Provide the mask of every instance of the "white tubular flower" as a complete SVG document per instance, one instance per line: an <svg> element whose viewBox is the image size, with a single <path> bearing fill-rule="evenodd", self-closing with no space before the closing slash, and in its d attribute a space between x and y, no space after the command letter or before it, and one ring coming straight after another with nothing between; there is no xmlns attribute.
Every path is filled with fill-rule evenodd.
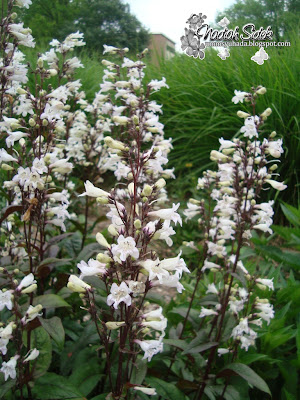
<svg viewBox="0 0 300 400"><path fill-rule="evenodd" d="M176 226L177 222L182 226L182 220L180 216L176 211L177 211L180 205L180 203L179 202L176 206L173 202L173 207L168 209L161 209L156 211L152 211L148 213L148 216L152 216L160 219L173 221L175 224Z"/></svg>
<svg viewBox="0 0 300 400"><path fill-rule="evenodd" d="M266 145L266 149L269 154L273 157L276 158L280 158L281 155L284 151L282 147L283 142L282 139L278 139L277 141L269 141L265 139L262 143Z"/></svg>
<svg viewBox="0 0 300 400"><path fill-rule="evenodd" d="M8 132L9 136L6 139L6 144L8 148L14 146L15 141L19 141L21 138L29 136L27 135L29 134L20 131L17 131L13 132Z"/></svg>
<svg viewBox="0 0 300 400"><path fill-rule="evenodd" d="M67 174L71 172L73 168L73 164L69 162L68 161L67 163L68 159L61 159L48 166L55 172L57 172L63 174Z"/></svg>
<svg viewBox="0 0 300 400"><path fill-rule="evenodd" d="M122 282L119 287L116 283L112 283L111 289L111 293L107 298L107 304L112 307L112 304L115 309L117 309L119 304L123 302L129 307L131 304L132 299L130 295L131 291L125 282Z"/></svg>
<svg viewBox="0 0 300 400"><path fill-rule="evenodd" d="M5 291L0 290L0 310L1 312L4 308L5 306L8 310L12 310L13 303L12 302L13 298L12 295L12 291L9 290Z"/></svg>
<svg viewBox="0 0 300 400"><path fill-rule="evenodd" d="M183 272L191 273L187 267L185 261L181 258L182 251L180 251L179 255L176 257L168 259L163 259L165 260L160 261L160 267L168 271L176 271L176 273L179 277L180 278L181 277Z"/></svg>
<svg viewBox="0 0 300 400"><path fill-rule="evenodd" d="M256 279L256 283L257 281L258 283L269 288L269 290L273 290L274 292L274 288L273 279L275 278L269 279L265 279L260 278Z"/></svg>
<svg viewBox="0 0 300 400"><path fill-rule="evenodd" d="M14 326L14 322L10 322L4 329L2 328L0 328L0 338L4 340L8 340L12 337L12 333Z"/></svg>
<svg viewBox="0 0 300 400"><path fill-rule="evenodd" d="M27 287L31 285L36 283L37 282L34 278L34 275L31 273L29 274L23 278L19 285L18 284L17 290L21 290L25 287Z"/></svg>
<svg viewBox="0 0 300 400"><path fill-rule="evenodd" d="M163 314L162 313L162 307L158 307L157 309L153 310L142 315L142 319L143 318L147 320L163 320L164 318Z"/></svg>
<svg viewBox="0 0 300 400"><path fill-rule="evenodd" d="M127 282L129 287L132 292L133 296L136 297L137 295L145 293L145 284L146 283L137 281L129 280L131 281Z"/></svg>
<svg viewBox="0 0 300 400"><path fill-rule="evenodd" d="M106 197L106 199L109 195L109 193L101 189L94 186L90 181L86 181L84 184L85 188L85 192L79 195L79 197L82 196L86 196L98 198L99 197Z"/></svg>
<svg viewBox="0 0 300 400"><path fill-rule="evenodd" d="M81 273L78 279L82 279L86 276L92 276L101 274L102 275L106 273L107 272L106 265L106 264L100 262L94 259L90 259L87 264L84 260L77 264L77 266L80 269Z"/></svg>
<svg viewBox="0 0 300 400"><path fill-rule="evenodd" d="M209 294L207 293L217 294L219 293L217 288L216 287L214 283L210 284L208 284L206 293Z"/></svg>
<svg viewBox="0 0 300 400"><path fill-rule="evenodd" d="M252 116L245 119L245 121L244 126L240 129L241 133L244 133L244 137L249 137L250 141L253 137L258 137L258 134L255 123L256 122L258 117L256 116L254 117Z"/></svg>
<svg viewBox="0 0 300 400"><path fill-rule="evenodd" d="M202 306L201 309L201 311L199 317L202 318L208 316L214 315L218 315L218 313L216 311L206 308Z"/></svg>
<svg viewBox="0 0 300 400"><path fill-rule="evenodd" d="M6 382L8 378L15 379L16 377L16 370L17 360L19 357L18 355L13 357L7 362L3 362L0 370L4 375L4 379Z"/></svg>
<svg viewBox="0 0 300 400"><path fill-rule="evenodd" d="M0 352L4 355L6 355L7 351L7 345L9 341L9 339L5 339L1 338L1 329L0 332Z"/></svg>
<svg viewBox="0 0 300 400"><path fill-rule="evenodd" d="M176 275L171 275L165 276L167 275L162 275L161 279L151 282L151 283L153 287L155 286L162 285L168 287L173 287L177 289L178 293L182 293L182 292L184 289L183 285L179 282L179 277Z"/></svg>
<svg viewBox="0 0 300 400"><path fill-rule="evenodd" d="M283 183L284 182L279 182L274 180L266 179L266 182L270 184L273 188L279 191L285 190L287 187L288 186Z"/></svg>
<svg viewBox="0 0 300 400"><path fill-rule="evenodd" d="M14 3L15 6L22 8L24 7L24 8L28 9L31 4L32 4L32 0L15 0Z"/></svg>
<svg viewBox="0 0 300 400"><path fill-rule="evenodd" d="M273 233L272 229L266 224L256 224L258 225L254 225L253 228L264 232L266 233L267 232L271 234Z"/></svg>
<svg viewBox="0 0 300 400"><path fill-rule="evenodd" d="M170 236L175 234L176 233L172 227L170 225L170 221L168 220L166 221L164 221L163 226L162 228L155 232L155 234L153 238L154 240L158 239L161 240L165 240L165 241L168 246L172 246L173 242Z"/></svg>
<svg viewBox="0 0 300 400"><path fill-rule="evenodd" d="M191 219L200 213L200 212L202 208L198 205L194 204L190 202L188 202L187 205L188 208L183 211L184 216L185 214L186 220L186 221Z"/></svg>
<svg viewBox="0 0 300 400"><path fill-rule="evenodd" d="M222 151L223 149L227 149L236 147L236 143L233 143L235 142L229 140L225 140L221 137L219 140L220 145L221 145L219 149L219 151Z"/></svg>
<svg viewBox="0 0 300 400"><path fill-rule="evenodd" d="M142 261L138 264L141 265L149 274L149 280L152 281L156 279L157 278L161 283L163 278L164 277L169 277L170 275L168 271L161 267L159 258L155 260L147 259L149 260Z"/></svg>
<svg viewBox="0 0 300 400"><path fill-rule="evenodd" d="M39 312L43 309L43 306L39 304L40 305L34 306L30 305L25 315L21 320L24 325L36 318L37 316L41 316L43 314Z"/></svg>
<svg viewBox="0 0 300 400"><path fill-rule="evenodd" d="M11 161L17 162L18 160L7 153L7 151L3 148L1 148L0 151L0 163L5 162L13 162Z"/></svg>
<svg viewBox="0 0 300 400"><path fill-rule="evenodd" d="M166 84L166 80L164 76L162 79L162 80L159 81L155 79L156 80L151 80L149 84L147 85L150 87L155 91L157 91L161 89L163 87L169 88L170 87Z"/></svg>
<svg viewBox="0 0 300 400"><path fill-rule="evenodd" d="M84 293L92 287L80 279L75 275L70 275L68 282L67 287L74 292L83 293Z"/></svg>
<svg viewBox="0 0 300 400"><path fill-rule="evenodd" d="M24 362L27 362L35 360L39 355L39 349L38 351L35 347L34 349L31 349L27 356L24 360Z"/></svg>
<svg viewBox="0 0 300 400"><path fill-rule="evenodd" d="M221 267L221 266L215 263L211 262L210 262L207 260L205 260L204 264L201 270L203 272L208 269L208 270L215 269L220 269Z"/></svg>
<svg viewBox="0 0 300 400"><path fill-rule="evenodd" d="M133 389L139 391L140 391L146 394L147 395L152 396L157 394L155 388L149 388L137 386L134 386Z"/></svg>
<svg viewBox="0 0 300 400"><path fill-rule="evenodd" d="M110 46L105 44L103 45L104 49L103 54L109 53L111 54L115 54L119 49L113 46Z"/></svg>
<svg viewBox="0 0 300 400"><path fill-rule="evenodd" d="M130 256L136 260L139 256L139 251L136 247L136 243L134 239L135 238L129 237L131 236L125 237L122 235L120 235L117 241L118 244L113 244L111 248L113 255L119 257L121 261L125 261L126 260L128 256Z"/></svg>
<svg viewBox="0 0 300 400"><path fill-rule="evenodd" d="M155 330L157 330L163 332L164 332L167 326L167 318L163 318L162 320L158 321L153 320L149 321L146 321L142 322L142 326L147 327L149 327Z"/></svg>
<svg viewBox="0 0 300 400"><path fill-rule="evenodd" d="M225 348L220 348L216 351L218 352L218 356L220 356L226 354L230 352L230 350Z"/></svg>
<svg viewBox="0 0 300 400"><path fill-rule="evenodd" d="M150 362L153 356L158 353L163 351L163 346L162 339L160 340L144 340L146 341L135 340L136 343L139 344L142 349L145 353L143 359L148 359L148 362Z"/></svg>
<svg viewBox="0 0 300 400"><path fill-rule="evenodd" d="M275 314L273 309L273 305L272 305L268 303L262 303L258 302L255 307L261 311L260 313L257 313L257 316L261 318L266 321L269 326L271 319L273 319Z"/></svg>
<svg viewBox="0 0 300 400"><path fill-rule="evenodd" d="M248 94L249 93L237 90L234 90L234 92L235 96L233 97L231 101L235 104L238 104L240 101L242 104L245 98Z"/></svg>

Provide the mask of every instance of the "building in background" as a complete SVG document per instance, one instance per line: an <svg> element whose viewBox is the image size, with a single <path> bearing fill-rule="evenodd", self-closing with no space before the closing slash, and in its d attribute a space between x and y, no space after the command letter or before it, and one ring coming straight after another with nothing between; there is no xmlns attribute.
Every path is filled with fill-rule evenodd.
<svg viewBox="0 0 300 400"><path fill-rule="evenodd" d="M161 58L168 59L172 58L175 54L175 43L163 34L159 33L155 34L150 34L150 36L149 48L151 59L154 64L158 65L160 57Z"/></svg>

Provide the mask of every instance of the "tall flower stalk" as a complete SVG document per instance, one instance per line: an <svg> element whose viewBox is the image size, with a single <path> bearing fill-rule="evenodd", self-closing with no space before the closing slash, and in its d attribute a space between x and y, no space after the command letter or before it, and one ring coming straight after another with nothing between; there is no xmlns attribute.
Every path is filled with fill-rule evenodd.
<svg viewBox="0 0 300 400"><path fill-rule="evenodd" d="M267 279L259 276L259 269L250 273L245 267L241 259L242 248L250 244L253 231L272 233L273 201L260 202L262 191L272 187L279 191L285 189L286 185L273 179L277 165L278 159L283 152L281 139L275 140L276 133L272 132L267 138L262 139L264 122L271 113L271 108L266 109L261 115L256 115L256 100L267 91L264 87L257 87L248 92L235 91L233 102L245 102L249 104L252 114L238 110L238 116L244 119L244 125L241 129L242 137L231 140L219 139L220 149L211 151L211 160L217 163L217 171L208 170L199 178L197 188L203 195L202 199L190 199L188 206L184 213L188 220L200 215L198 222L204 233L203 247L205 255L197 275L202 276L207 288L206 293L210 299L205 303L210 306L202 306L199 317L204 318L207 329L207 338L211 343L210 349L207 353L207 361L201 376L201 381L195 399L201 399L208 383L210 374L215 371L216 356L225 356L232 362L236 360L239 348L247 350L254 345L257 337L257 328L261 327L264 320L268 325L274 316L273 307L267 298L259 298L265 291L274 290L273 279ZM230 335L224 334L224 325L230 314L235 322ZM223 398L227 385L225 385L221 398ZM198 250L193 242L190 246Z"/></svg>
<svg viewBox="0 0 300 400"><path fill-rule="evenodd" d="M107 217L112 221L107 230L112 238L112 244L99 232L95 238L106 251L98 254L97 259L90 259L86 264L83 260L78 266L81 272L81 276L70 275L68 286L72 291L79 292L89 306L88 310L94 322L106 355L106 369L112 399L128 398L139 390L150 395L155 394L155 389L135 385L131 380L139 352L144 352L143 358L150 361L153 355L162 351L167 320L162 314L162 308L151 304L147 301L147 295L156 286L163 285L176 288L180 293L183 288L179 281L184 271L189 272L181 255L170 259L161 259L153 247L155 240L165 240L168 245L172 245L171 235L175 233L170 224L181 223L181 218L177 211L179 204L168 207L161 205L166 202L165 177L172 175L172 171L163 169L162 165L167 163L167 154L171 147L171 143L163 138L163 125L159 122L157 112L161 112L161 106L150 100L150 94L166 85L165 80L151 82L144 86L143 81L145 65L142 60L145 52L140 55L138 61L133 61L123 56L126 50L105 46L105 52L121 55L124 59L121 67L117 64L104 60L109 69L106 74L108 78L101 86L101 94L109 93L109 103L114 113L111 122L117 129L117 139L107 135L104 140L109 154L108 160L119 182L112 190L106 191L94 186L90 181L86 182L84 196L93 197L108 209ZM99 281L103 282L103 293L107 298L107 310L101 310L97 304L97 289ZM112 375L112 364L117 365L117 376ZM123 104L117 107L113 103L117 100ZM114 345L118 347L117 353L113 352ZM118 335L112 334L115 329Z"/></svg>

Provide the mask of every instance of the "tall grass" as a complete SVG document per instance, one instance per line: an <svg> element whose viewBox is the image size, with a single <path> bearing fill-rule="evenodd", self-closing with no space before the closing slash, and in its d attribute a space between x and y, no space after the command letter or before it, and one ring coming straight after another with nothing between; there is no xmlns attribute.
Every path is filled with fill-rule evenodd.
<svg viewBox="0 0 300 400"><path fill-rule="evenodd" d="M231 101L235 89L246 91L252 86L262 85L267 88L267 93L261 99L258 106L261 111L270 106L274 112L268 119L264 129L276 130L278 137L283 137L285 150L280 169L280 173L288 184L288 190L280 195L281 199L291 203L297 203L299 199L300 188L298 178L300 165L299 120L299 83L300 39L295 37L290 47L280 48L267 48L270 59L260 66L250 60L258 48L232 48L230 57L225 61L221 60L213 49L207 50L205 60L194 59L184 55L177 55L169 61L161 61L159 68L152 67L148 73L154 78L165 76L170 89L161 91L156 97L163 105L164 114L162 120L165 124L166 135L174 138L174 148L170 156L170 161L175 168L178 179L174 183L174 191L181 196L189 189L201 172L211 165L209 158L210 150L218 147L218 139L222 137L230 139L233 134L237 135L243 121L235 115L238 109L247 110L242 104L234 105Z"/></svg>

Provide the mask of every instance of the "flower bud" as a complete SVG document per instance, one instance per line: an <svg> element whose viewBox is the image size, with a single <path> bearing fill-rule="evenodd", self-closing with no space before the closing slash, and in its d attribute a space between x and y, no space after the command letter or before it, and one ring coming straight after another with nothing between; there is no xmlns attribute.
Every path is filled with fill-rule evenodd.
<svg viewBox="0 0 300 400"><path fill-rule="evenodd" d="M102 60L102 64L105 66L114 66L115 64L107 60Z"/></svg>
<svg viewBox="0 0 300 400"><path fill-rule="evenodd" d="M53 77L56 76L58 72L57 71L56 69L49 69L48 72L52 78Z"/></svg>
<svg viewBox="0 0 300 400"><path fill-rule="evenodd" d="M140 124L139 123L139 117L136 115L135 114L132 118L133 123L136 125Z"/></svg>
<svg viewBox="0 0 300 400"><path fill-rule="evenodd" d="M155 183L155 185L154 186L159 190L166 186L166 182L165 179L161 178Z"/></svg>
<svg viewBox="0 0 300 400"><path fill-rule="evenodd" d="M105 324L107 328L107 329L112 330L119 329L121 327L126 325L125 321L115 322L114 322L108 321L110 322L106 322Z"/></svg>
<svg viewBox="0 0 300 400"><path fill-rule="evenodd" d="M21 291L22 294L28 294L34 292L37 288L37 284L33 284L29 286Z"/></svg>
<svg viewBox="0 0 300 400"><path fill-rule="evenodd" d="M131 196L135 195L134 194L134 184L132 181L128 186L128 191Z"/></svg>
<svg viewBox="0 0 300 400"><path fill-rule="evenodd" d="M19 87L17 90L17 93L20 95L25 95L27 93L26 90L22 89L24 88Z"/></svg>
<svg viewBox="0 0 300 400"><path fill-rule="evenodd" d="M271 171L275 171L278 167L278 165L277 164L273 164L269 169Z"/></svg>
<svg viewBox="0 0 300 400"><path fill-rule="evenodd" d="M38 357L39 355L39 351L35 348L30 351L28 356L24 359L24 362L27 362L32 361Z"/></svg>
<svg viewBox="0 0 300 400"><path fill-rule="evenodd" d="M111 119L115 122L121 125L126 125L128 123L129 119L128 117L124 116L115 116Z"/></svg>
<svg viewBox="0 0 300 400"><path fill-rule="evenodd" d="M247 118L251 115L248 113L246 113L240 110L237 112L237 116L241 118Z"/></svg>
<svg viewBox="0 0 300 400"><path fill-rule="evenodd" d="M134 225L136 229L140 229L141 227L141 221L138 219L137 218L134 222Z"/></svg>
<svg viewBox="0 0 300 400"><path fill-rule="evenodd" d="M271 115L272 111L272 109L271 108L267 108L261 115L262 118L265 119L269 116Z"/></svg>
<svg viewBox="0 0 300 400"><path fill-rule="evenodd" d="M113 224L111 224L110 226L109 224L108 231L112 236L118 236L119 233L118 232Z"/></svg>
<svg viewBox="0 0 300 400"><path fill-rule="evenodd" d="M215 150L212 150L210 154L210 159L213 161L221 161L225 162L228 161L228 157L220 152Z"/></svg>
<svg viewBox="0 0 300 400"><path fill-rule="evenodd" d="M107 146L113 149L115 149L123 151L125 150L125 147L123 143L119 141L115 140L109 136L108 136L106 137L105 137L104 141Z"/></svg>
<svg viewBox="0 0 300 400"><path fill-rule="evenodd" d="M43 68L44 62L42 58L39 58L37 62L37 63L39 67L39 68Z"/></svg>
<svg viewBox="0 0 300 400"><path fill-rule="evenodd" d="M150 185L146 184L143 189L143 190L141 194L143 196L149 197L152 193L153 189Z"/></svg>
<svg viewBox="0 0 300 400"><path fill-rule="evenodd" d="M2 163L1 168L2 170L7 171L11 171L15 169L9 165L5 163Z"/></svg>
<svg viewBox="0 0 300 400"><path fill-rule="evenodd" d="M75 275L71 275L68 282L67 287L71 290L75 292L81 293L85 293L87 289L88 291L92 287L80 279L76 276Z"/></svg>
<svg viewBox="0 0 300 400"><path fill-rule="evenodd" d="M107 255L102 253L98 253L96 258L97 260L98 261L102 263L108 263L112 261L112 259Z"/></svg>
<svg viewBox="0 0 300 400"><path fill-rule="evenodd" d="M110 245L109 244L103 235L99 231L96 235L96 239L98 243L104 247L109 248L110 248Z"/></svg>
<svg viewBox="0 0 300 400"><path fill-rule="evenodd" d="M256 93L261 95L265 94L267 90L266 89L265 87L262 87L256 91Z"/></svg>
<svg viewBox="0 0 300 400"><path fill-rule="evenodd" d="M43 119L42 121L42 125L45 127L48 126L49 123L47 119Z"/></svg>

